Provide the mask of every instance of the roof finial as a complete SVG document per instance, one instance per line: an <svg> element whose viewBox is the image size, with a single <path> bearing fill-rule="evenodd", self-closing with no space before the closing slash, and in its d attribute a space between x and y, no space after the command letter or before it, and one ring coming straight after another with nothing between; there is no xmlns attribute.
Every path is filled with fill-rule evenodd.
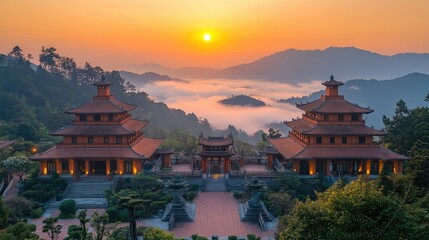
<svg viewBox="0 0 429 240"><path fill-rule="evenodd" d="M105 74L101 75L101 80L104 81L105 81L105 75L103 75Z"/></svg>
<svg viewBox="0 0 429 240"><path fill-rule="evenodd" d="M330 77L330 81L334 81L334 76L332 74Z"/></svg>

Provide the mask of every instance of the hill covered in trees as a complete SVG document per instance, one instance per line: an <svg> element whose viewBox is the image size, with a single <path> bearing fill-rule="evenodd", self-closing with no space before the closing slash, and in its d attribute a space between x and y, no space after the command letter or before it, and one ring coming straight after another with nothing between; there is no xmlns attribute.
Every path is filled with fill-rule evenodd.
<svg viewBox="0 0 429 240"><path fill-rule="evenodd" d="M256 99L250 96L239 94L241 95L232 95L231 97L224 99L218 101L218 103L225 105L236 106L241 106L256 107L260 107L267 106L266 103L258 99Z"/></svg>

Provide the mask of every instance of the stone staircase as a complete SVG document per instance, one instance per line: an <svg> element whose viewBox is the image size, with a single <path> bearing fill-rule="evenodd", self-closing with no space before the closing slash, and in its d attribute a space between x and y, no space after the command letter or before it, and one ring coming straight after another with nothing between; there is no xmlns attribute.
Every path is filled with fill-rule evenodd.
<svg viewBox="0 0 429 240"><path fill-rule="evenodd" d="M210 192L225 192L227 191L226 184L223 178L219 178L215 179L211 178L208 178L205 183L205 190L203 191Z"/></svg>
<svg viewBox="0 0 429 240"><path fill-rule="evenodd" d="M63 200L72 199L76 201L78 209L84 209L107 208L107 201L105 197L105 191L111 189L113 186L114 182L113 180L109 181L105 176L83 176L77 181L71 182L69 188L62 201L56 201L51 204L48 208L51 209L58 209Z"/></svg>
<svg viewBox="0 0 429 240"><path fill-rule="evenodd" d="M86 177L81 177L79 181L72 182L69 190L64 197L65 198L105 198L105 191L111 189L113 185L114 181L109 181L106 177L102 177L84 176Z"/></svg>

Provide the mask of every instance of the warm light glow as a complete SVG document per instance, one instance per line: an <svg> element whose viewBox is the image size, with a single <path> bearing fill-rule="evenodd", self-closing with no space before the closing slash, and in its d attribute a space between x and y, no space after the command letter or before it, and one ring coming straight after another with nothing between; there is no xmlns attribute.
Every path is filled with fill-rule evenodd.
<svg viewBox="0 0 429 240"><path fill-rule="evenodd" d="M211 41L211 37L212 38L210 34L209 33L205 33L203 37L204 41L208 42Z"/></svg>
<svg viewBox="0 0 429 240"><path fill-rule="evenodd" d="M121 171L119 171L119 174L122 175L124 173Z"/></svg>
<svg viewBox="0 0 429 240"><path fill-rule="evenodd" d="M134 166L133 169L133 174L136 174L137 172L137 167Z"/></svg>
<svg viewBox="0 0 429 240"><path fill-rule="evenodd" d="M70 172L73 176L74 172L72 169Z"/></svg>
<svg viewBox="0 0 429 240"><path fill-rule="evenodd" d="M371 169L367 168L366 173L368 176L370 174L370 170Z"/></svg>
<svg viewBox="0 0 429 240"><path fill-rule="evenodd" d="M90 174L88 173L90 172L86 171L86 175Z"/></svg>
<svg viewBox="0 0 429 240"><path fill-rule="evenodd" d="M34 154L36 154L38 152L38 148L35 146L31 148L31 152Z"/></svg>
<svg viewBox="0 0 429 240"><path fill-rule="evenodd" d="M47 175L47 168L45 167L43 171L43 174L46 175Z"/></svg>

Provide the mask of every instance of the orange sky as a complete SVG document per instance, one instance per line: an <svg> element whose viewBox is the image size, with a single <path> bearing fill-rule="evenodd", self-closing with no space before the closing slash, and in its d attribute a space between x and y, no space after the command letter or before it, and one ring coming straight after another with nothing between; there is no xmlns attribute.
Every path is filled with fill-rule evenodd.
<svg viewBox="0 0 429 240"><path fill-rule="evenodd" d="M0 52L7 53L14 45L20 45L25 51L37 56L42 46L55 46L60 54L73 57L81 66L85 60L108 69L120 69L127 65L153 62L172 67L195 66L222 67L251 61L274 52L290 48L303 49L322 49L332 46L353 46L385 54L392 54L400 52L429 52L429 1L418 0L276 0L169 0L0 0ZM202 35L206 32L212 33L212 41L208 44L202 40Z"/></svg>

